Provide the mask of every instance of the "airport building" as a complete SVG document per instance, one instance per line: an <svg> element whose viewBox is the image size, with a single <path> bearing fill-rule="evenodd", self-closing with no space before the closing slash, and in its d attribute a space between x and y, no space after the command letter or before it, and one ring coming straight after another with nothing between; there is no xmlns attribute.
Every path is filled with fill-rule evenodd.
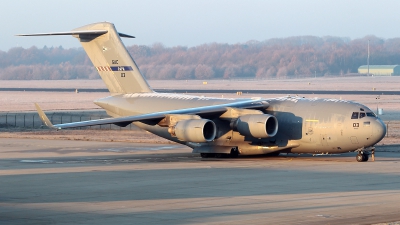
<svg viewBox="0 0 400 225"><path fill-rule="evenodd" d="M369 65L369 74L376 76L399 76L400 74L400 65ZM363 65L358 68L358 73L361 74L367 74L368 72L368 67L367 65Z"/></svg>

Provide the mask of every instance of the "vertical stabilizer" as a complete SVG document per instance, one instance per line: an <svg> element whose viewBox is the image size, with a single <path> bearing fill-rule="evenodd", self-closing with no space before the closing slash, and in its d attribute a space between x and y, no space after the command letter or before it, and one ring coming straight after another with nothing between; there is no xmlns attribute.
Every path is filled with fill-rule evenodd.
<svg viewBox="0 0 400 225"><path fill-rule="evenodd" d="M137 93L153 92L139 70L135 62L120 39L120 37L134 37L124 34L118 33L112 23L104 22L87 25L76 29L71 32L75 37L79 39L83 47L108 89L112 95L118 94Z"/></svg>
<svg viewBox="0 0 400 225"><path fill-rule="evenodd" d="M88 25L66 32L41 33L33 34L21 34L16 36L42 36L65 35L72 35L77 38L78 38L87 54L112 95L120 94L153 92L139 70L136 64L128 52L121 40L120 37L134 38L134 37L126 34L118 33L112 23L103 22Z"/></svg>

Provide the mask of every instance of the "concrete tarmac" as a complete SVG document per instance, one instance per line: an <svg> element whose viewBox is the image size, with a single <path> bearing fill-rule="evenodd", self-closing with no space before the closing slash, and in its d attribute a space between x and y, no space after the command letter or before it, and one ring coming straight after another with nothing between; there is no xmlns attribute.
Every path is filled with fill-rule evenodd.
<svg viewBox="0 0 400 225"><path fill-rule="evenodd" d="M176 145L141 144L127 143L23 139L0 139L0 224L371 224L383 222L400 221L400 157L399 146L381 146L377 148L376 161L360 163L356 162L354 153L327 156L295 155L287 155L275 157L241 157L234 159L203 159L191 152L189 148Z"/></svg>

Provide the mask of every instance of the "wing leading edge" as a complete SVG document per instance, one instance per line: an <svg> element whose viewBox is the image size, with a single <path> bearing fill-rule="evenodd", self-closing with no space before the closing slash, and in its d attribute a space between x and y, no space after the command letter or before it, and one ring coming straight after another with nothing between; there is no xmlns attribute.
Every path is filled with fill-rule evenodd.
<svg viewBox="0 0 400 225"><path fill-rule="evenodd" d="M116 118L108 118L104 119L92 120L77 122L58 124L53 125L46 115L41 109L37 103L35 103L35 106L41 119L44 124L50 128L56 129L60 129L81 127L97 125L114 124L127 124L138 121L143 122L154 120L162 120L166 115L173 114L203 115L210 114L217 114L226 112L230 108L257 109L264 109L268 107L270 103L258 99L256 100L253 99L244 101L215 105L192 108L165 111L152 113L133 116L120 117Z"/></svg>

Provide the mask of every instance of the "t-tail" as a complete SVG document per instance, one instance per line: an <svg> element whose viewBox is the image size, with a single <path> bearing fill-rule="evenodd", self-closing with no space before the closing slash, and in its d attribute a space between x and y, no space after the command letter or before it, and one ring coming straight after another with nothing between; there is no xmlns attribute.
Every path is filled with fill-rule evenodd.
<svg viewBox="0 0 400 225"><path fill-rule="evenodd" d="M120 39L120 37L135 38L132 36L117 32L113 23L101 22L80 27L68 32L45 33L33 34L22 34L17 36L35 36L58 35L72 35L78 39L107 87L111 95L134 93L144 93L153 92L152 90L143 76L140 72L135 62Z"/></svg>

